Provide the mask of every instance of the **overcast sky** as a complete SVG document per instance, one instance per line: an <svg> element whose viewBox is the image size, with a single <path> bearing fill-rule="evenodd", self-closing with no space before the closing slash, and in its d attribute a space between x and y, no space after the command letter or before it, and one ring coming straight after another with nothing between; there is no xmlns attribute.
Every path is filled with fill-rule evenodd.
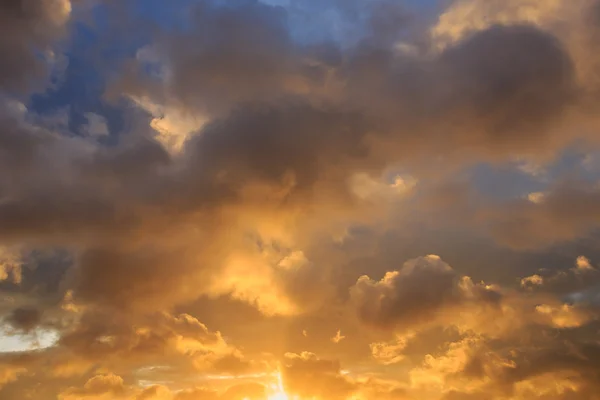
<svg viewBox="0 0 600 400"><path fill-rule="evenodd" d="M600 0L8 0L0 2L0 263L0 400L600 400L600 63Z"/></svg>

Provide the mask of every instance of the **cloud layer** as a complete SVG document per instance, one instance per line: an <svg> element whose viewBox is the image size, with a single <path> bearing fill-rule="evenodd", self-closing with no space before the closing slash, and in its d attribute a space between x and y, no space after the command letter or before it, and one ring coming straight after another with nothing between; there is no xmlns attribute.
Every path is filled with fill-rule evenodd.
<svg viewBox="0 0 600 400"><path fill-rule="evenodd" d="M0 81L0 338L10 351L0 352L0 397L8 399L185 400L189 399L262 400L295 399L598 400L599 229L598 106L597 42L600 4L594 0L503 1L463 0L415 6L412 1L196 1L20 0L1 4Z"/></svg>

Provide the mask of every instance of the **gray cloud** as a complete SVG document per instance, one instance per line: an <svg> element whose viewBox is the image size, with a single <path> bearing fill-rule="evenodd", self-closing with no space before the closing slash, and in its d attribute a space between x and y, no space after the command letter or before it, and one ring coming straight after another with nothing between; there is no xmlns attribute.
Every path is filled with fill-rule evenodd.
<svg viewBox="0 0 600 400"><path fill-rule="evenodd" d="M35 52L43 53L51 50L51 45L65 33L65 26L70 17L71 7L71 2L67 0L6 0L0 7L0 23L2 27L2 39L0 39L0 51L3 55L3 60L0 64L0 88L4 90L21 90L25 88L30 88L32 84L42 82L45 77L46 65Z"/></svg>
<svg viewBox="0 0 600 400"><path fill-rule="evenodd" d="M493 306L501 300L502 295L494 290L489 290L482 286L473 285L468 277L466 282L459 274L437 256L431 255L408 261L397 271L387 273L381 281L374 281L367 276L361 277L351 289L351 296L356 306L359 317L367 323L375 326L387 328L397 327L408 330L421 324L433 321L441 314L452 312L453 307L462 306L471 302L485 304Z"/></svg>
<svg viewBox="0 0 600 400"><path fill-rule="evenodd" d="M38 326L41 320L41 314L39 310L31 308L17 308L12 311L10 315L5 318L5 322L8 322L14 329L22 331L28 333Z"/></svg>

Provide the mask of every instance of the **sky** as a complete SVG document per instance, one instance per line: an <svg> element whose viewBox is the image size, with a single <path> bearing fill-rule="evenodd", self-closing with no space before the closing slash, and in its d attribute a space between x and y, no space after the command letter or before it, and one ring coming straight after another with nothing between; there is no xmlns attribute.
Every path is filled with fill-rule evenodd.
<svg viewBox="0 0 600 400"><path fill-rule="evenodd" d="M0 2L0 239L0 400L600 400L600 72L600 0L8 0Z"/></svg>

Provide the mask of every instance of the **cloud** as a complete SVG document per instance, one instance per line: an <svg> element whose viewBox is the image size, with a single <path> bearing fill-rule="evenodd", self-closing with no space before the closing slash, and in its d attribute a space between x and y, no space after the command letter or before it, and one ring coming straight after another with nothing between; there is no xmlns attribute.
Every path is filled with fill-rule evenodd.
<svg viewBox="0 0 600 400"><path fill-rule="evenodd" d="M2 21L2 40L0 40L0 52L4 55L3 61L0 65L0 88L4 90L20 90L26 88L31 84L32 78L43 81L46 66L34 52L52 54L52 46L65 32L66 25L71 15L72 5L69 0L43 0L37 1L19 0L3 2L0 8L0 21Z"/></svg>
<svg viewBox="0 0 600 400"><path fill-rule="evenodd" d="M227 293L253 304L268 314L295 314L314 306L302 292L312 285L312 267L280 280L280 273L254 260L256 280L228 281L222 276L237 277L239 268L230 262L247 233L256 230L263 239L280 241L291 247L316 231L381 214L380 200L364 202L353 193L348 180L406 158L410 165L411 153L434 157L439 151L429 145L434 141L445 151L465 145L485 155L492 147L505 154L539 147L538 138L519 134L524 128L545 135L553 120L570 101L572 75L568 57L553 36L532 26L495 26L472 35L448 48L432 59L399 61L388 52L381 59L367 44L348 52L348 57L332 57L342 49L328 46L320 50L295 43L285 32L286 10L254 2L228 7L201 1L194 9L190 30L152 38L167 51L159 56L173 62L171 77L164 82L170 101L186 105L210 120L184 144L179 155L172 155L146 131L133 132L112 148L57 136L46 145L38 129L6 117L24 134L10 134L24 143L20 146L36 162L26 165L27 184L10 190L0 208L0 236L12 241L25 240L70 247L78 256L78 268L73 274L74 296L88 302L154 308L157 301L165 308L190 301L203 294L220 295ZM320 101L285 85L290 75L307 77L306 62L333 76L334 82L348 82L343 92L316 96ZM353 91L366 91L387 102L387 108L358 103ZM436 121L455 121L459 128L442 137L428 135L436 130ZM369 79L367 65L383 73L385 91ZM241 62L249 66L234 78L218 80L214 75L236 72ZM397 122L405 115L412 115L405 124L424 134L413 136ZM386 199L393 190L368 184L369 190ZM143 94L160 104L161 97L150 90ZM165 225L176 239L162 240ZM246 52L241 43L257 46L256 51ZM500 62L503 56L514 59L510 66ZM205 31L216 33L214 41L206 39ZM244 263L257 256L243 252ZM502 49L506 54L486 50L492 47ZM207 98L215 108L205 111ZM239 29L222 31L230 23ZM173 273L166 266L175 265L179 273ZM387 113L407 106L406 112ZM416 91L427 98L411 95ZM263 288L276 288L271 294ZM195 68L200 63L206 70Z"/></svg>
<svg viewBox="0 0 600 400"><path fill-rule="evenodd" d="M542 285L544 281L542 276L535 274L536 275L529 276L522 279L521 280L521 286L526 288L535 286Z"/></svg>
<svg viewBox="0 0 600 400"><path fill-rule="evenodd" d="M5 318L5 322L7 322L16 330L20 330L26 333L28 333L34 329L39 323L41 319L41 314L39 310L31 308L15 308L8 317Z"/></svg>
<svg viewBox="0 0 600 400"><path fill-rule="evenodd" d="M62 335L58 343L61 348L67 349L73 354L94 363L103 359L103 363L112 365L115 371L126 366L140 368L150 364L165 365L179 371L182 375L186 373L209 372L228 372L237 373L250 368L240 351L228 344L219 332L212 332L195 318L185 314L178 316L159 314L150 319L140 320L133 324L130 316L123 315L119 319L96 313L90 313L82 316L78 324Z"/></svg>
<svg viewBox="0 0 600 400"><path fill-rule="evenodd" d="M343 399L354 390L354 384L346 379L341 373L339 362L319 359L316 355L308 352L300 354L287 354L285 364L282 371L282 375L286 391L291 394L303 397L325 397L333 399Z"/></svg>
<svg viewBox="0 0 600 400"><path fill-rule="evenodd" d="M450 83L456 85L450 93L462 93L463 98L449 108L470 110L469 119L474 131L464 139L477 145L478 140L485 140L486 147L494 143L501 149L507 146L527 152L534 146L538 146L542 138L551 139L549 125L553 123L553 118L561 115L571 101L573 86L573 73L570 59L554 36L527 25L514 25L509 27L495 26L477 33L445 51L441 58L442 67L447 66ZM534 129L526 135L519 135L519 131ZM482 138L477 138L477 130L485 133ZM501 61L507 59L513 60L509 66ZM538 138L536 132L543 136Z"/></svg>
<svg viewBox="0 0 600 400"><path fill-rule="evenodd" d="M485 378L499 373L505 368L511 368L511 362L502 358L485 348L483 343L476 337L467 337L459 341L446 344L444 353L438 356L426 355L421 366L415 368L410 371L410 380L413 387L425 387L429 388L436 387L439 391L460 389L464 385L476 390L485 385Z"/></svg>
<svg viewBox="0 0 600 400"><path fill-rule="evenodd" d="M593 288L598 282L598 278L597 269L593 267L587 257L583 256L578 256L573 264L572 268L562 268L558 270L540 269L537 274L521 279L521 286L540 291L545 291L556 294L566 295L570 295L575 302L579 302L582 299L576 300L578 292L587 290L585 288Z"/></svg>
<svg viewBox="0 0 600 400"><path fill-rule="evenodd" d="M404 351L407 347L410 340L414 338L416 334L411 332L404 335L398 335L394 340L387 342L375 342L370 344L371 353L374 359L386 365L395 364L405 359Z"/></svg>
<svg viewBox="0 0 600 400"><path fill-rule="evenodd" d="M169 400L173 398L173 395L169 389L163 386L157 385L151 386L143 389L125 384L123 378L117 375L111 374L105 374L103 375L97 375L91 378L81 387L71 387L58 395L59 400L83 399L96 400L108 399L139 400Z"/></svg>
<svg viewBox="0 0 600 400"><path fill-rule="evenodd" d="M457 147L474 149L477 157L488 157L490 152L506 156L507 152L540 153L542 138L552 147L571 138L560 138L553 127L577 99L578 94L570 55L555 34L520 18L501 25L490 23L461 37L432 58L398 55L393 48L377 47L367 40L348 50L330 43L320 46L303 45L295 42L287 30L286 23L292 17L286 9L251 1L224 8L206 1L198 4L191 23L201 23L202 28L166 37L153 51L169 71L169 77L155 82L124 84L123 89L138 97L148 97L202 116L225 116L241 104L258 103L265 107L289 98L303 98L315 105L354 110L365 115L374 126L370 130L386 132L385 144L396 151L398 157L409 158L408 146L421 152L450 151ZM448 131L444 136L434 135L442 148L429 146L440 121ZM382 35L375 26L367 34L376 42ZM242 42L253 46L254 52L241 51ZM364 103L359 93L369 93L373 101ZM225 29L228 23L236 23L237 29ZM508 64L501 62L506 56L515 62ZM423 135L411 136L410 131L416 129ZM133 81L144 75L136 70ZM390 4L379 4L381 10ZM314 139L305 142L316 144Z"/></svg>
<svg viewBox="0 0 600 400"><path fill-rule="evenodd" d="M299 62L303 54L298 54L287 27L287 14L282 7L270 6L257 1L241 2L229 7L224 7L213 2L204 0L196 3L190 12L191 30L169 36L159 36L152 49L157 58L162 60L168 79L167 84L162 87L158 86L156 95L203 112L218 113L231 107L234 103L260 99L286 92L288 88L300 90L306 85L302 71L311 67ZM147 89L153 87L144 81L140 71L135 71L129 78L122 82L126 89L137 95L147 94Z"/></svg>
<svg viewBox="0 0 600 400"><path fill-rule="evenodd" d="M123 397L127 390L121 377L111 374L107 375L99 375L94 377L87 381L82 389L74 388L69 389L64 393L60 395L60 399L77 399L81 398L90 399L101 399L109 396L116 398Z"/></svg>
<svg viewBox="0 0 600 400"><path fill-rule="evenodd" d="M341 330L338 330L335 336L331 338L331 341L336 344L339 343L346 338L346 337L341 334Z"/></svg>
<svg viewBox="0 0 600 400"><path fill-rule="evenodd" d="M398 271L389 272L379 281L375 281L367 276L362 276L350 290L352 304L360 320L366 325L381 329L393 330L401 334L414 335L414 330L423 331L437 326L457 328L460 332L472 332L489 337L504 337L536 325L553 327L561 329L585 326L597 318L597 311L577 304L571 305L562 302L556 295L548 293L529 295L495 285L490 285L483 283L475 284L470 277L459 274L438 256L431 255L407 261ZM389 354L390 346L385 344L379 344L375 348L384 352L386 359L401 357L404 346L394 346L393 356Z"/></svg>
<svg viewBox="0 0 600 400"><path fill-rule="evenodd" d="M588 259L584 256L578 256L576 260L575 270L578 272L592 271L595 269L591 264L589 259Z"/></svg>
<svg viewBox="0 0 600 400"><path fill-rule="evenodd" d="M0 249L0 281L9 280L16 284L20 284L22 281L22 265L23 263L21 255L17 250L5 247Z"/></svg>
<svg viewBox="0 0 600 400"><path fill-rule="evenodd" d="M575 180L573 181L559 182L552 190L544 195L544 202L532 202L525 200L516 200L501 207L491 207L487 210L482 211L482 220L486 221L497 240L516 248L533 248L546 247L562 241L566 241L589 234L596 228L597 209L595 205L598 192L596 187L585 182Z"/></svg>
<svg viewBox="0 0 600 400"><path fill-rule="evenodd" d="M1 387L10 382L14 381L22 374L26 372L26 368L19 367L5 366L3 365L0 369L0 387Z"/></svg>
<svg viewBox="0 0 600 400"><path fill-rule="evenodd" d="M492 25L501 24L529 23L543 26L553 21L560 13L565 11L565 1L550 1L542 5L532 1L509 1L505 2L495 1L476 1L457 1L440 15L437 22L431 30L431 35L440 47L446 46L475 31L483 30ZM585 3L580 1L578 5L582 5Z"/></svg>
<svg viewBox="0 0 600 400"><path fill-rule="evenodd" d="M409 16L392 1L260 2L183 1L176 7L167 3L36 1L6 1L0 8L3 33L0 68L0 289L3 321L15 332L33 334L38 328L56 331L60 340L47 348L0 356L0 397L23 399L115 399L264 398L278 365L288 397L340 399L458 399L593 398L596 349L589 334L598 326L595 233L598 227L598 188L576 173L560 175L571 166L561 158L566 149L597 147L597 118L596 1L454 1L438 15ZM63 84L27 99L20 94L45 86L51 60L80 39L95 61L89 66L106 87L102 99L64 99L81 88ZM510 187L487 193L483 181L509 169ZM544 180L517 171L516 159L544 168ZM80 109L53 123L49 115L77 101ZM301 32L317 25L299 22L307 13L324 21L323 32ZM28 254L59 250L69 257L46 260ZM53 98L60 105L43 107L41 99ZM77 74L78 56L69 54L73 70ZM477 175L482 165L494 169L493 173ZM566 258L571 264L552 269ZM514 173L526 184L512 182Z"/></svg>
<svg viewBox="0 0 600 400"><path fill-rule="evenodd" d="M447 313L455 307L466 306L470 303L492 307L498 304L502 297L501 293L482 285L474 285L469 277L462 277L436 255L429 255L406 262L400 270L387 273L380 281L374 281L367 276L361 276L351 290L351 295L359 316L365 322L372 325L387 328L401 326L405 329L423 324L435 319L437 315Z"/></svg>

